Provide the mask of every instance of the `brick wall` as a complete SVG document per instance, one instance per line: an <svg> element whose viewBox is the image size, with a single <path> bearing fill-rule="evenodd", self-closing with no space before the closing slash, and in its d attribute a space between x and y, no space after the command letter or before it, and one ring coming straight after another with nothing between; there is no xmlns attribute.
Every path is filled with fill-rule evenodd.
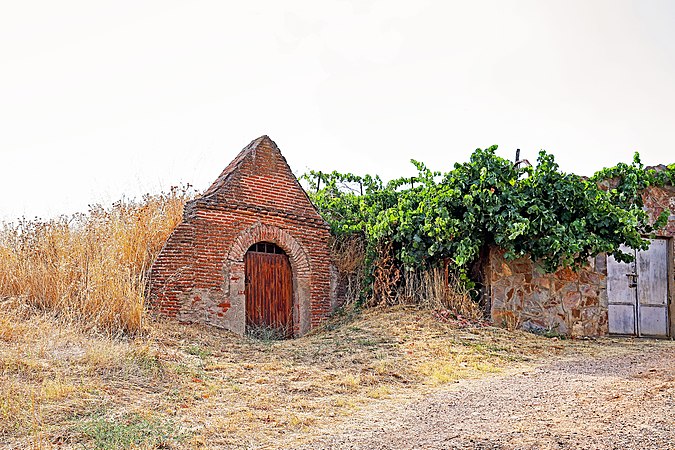
<svg viewBox="0 0 675 450"><path fill-rule="evenodd" d="M302 335L327 317L331 310L330 285L329 228L319 215L298 183L274 142L264 135L247 146L223 172L202 197L186 205L183 221L170 237L151 270L149 296L151 309L164 316L176 318L184 322L196 322L209 324L241 333L245 332L244 255L252 244L263 241L275 243L285 251L289 258L293 275L293 294L294 336Z"/></svg>

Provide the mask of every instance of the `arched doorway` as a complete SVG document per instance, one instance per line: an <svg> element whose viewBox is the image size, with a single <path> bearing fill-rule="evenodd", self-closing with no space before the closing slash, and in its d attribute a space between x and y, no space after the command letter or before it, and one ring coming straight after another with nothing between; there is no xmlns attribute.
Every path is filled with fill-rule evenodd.
<svg viewBox="0 0 675 450"><path fill-rule="evenodd" d="M245 286L246 332L253 334L264 334L270 337L288 338L293 336L293 314L292 310L293 296L293 283L291 266L287 255L281 248L271 242L259 242L252 245L248 250L245 256Z"/></svg>

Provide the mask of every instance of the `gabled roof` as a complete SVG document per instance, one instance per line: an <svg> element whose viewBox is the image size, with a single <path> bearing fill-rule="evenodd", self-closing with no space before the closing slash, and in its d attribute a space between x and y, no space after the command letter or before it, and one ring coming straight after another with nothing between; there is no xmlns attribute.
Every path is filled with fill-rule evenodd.
<svg viewBox="0 0 675 450"><path fill-rule="evenodd" d="M266 135L264 135L252 141L245 147L239 153L223 171L207 190L203 194L205 197L215 193L226 185L228 180L231 176L243 162L249 154L255 158L255 153L258 146L266 140L278 151L278 148L274 142Z"/></svg>
<svg viewBox="0 0 675 450"><path fill-rule="evenodd" d="M288 217L295 217L304 221L329 227L320 215L288 165L286 160L277 146L266 134L250 142L229 164L200 198L186 206L186 214L192 214L193 206L224 205L231 207L267 212Z"/></svg>

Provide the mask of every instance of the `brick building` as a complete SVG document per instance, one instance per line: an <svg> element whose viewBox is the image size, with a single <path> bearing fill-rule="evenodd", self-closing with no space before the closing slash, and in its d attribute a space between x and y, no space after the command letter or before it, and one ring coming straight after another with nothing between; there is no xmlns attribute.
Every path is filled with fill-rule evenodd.
<svg viewBox="0 0 675 450"><path fill-rule="evenodd" d="M158 314L185 322L208 324L242 334L250 327L269 327L279 329L288 337L300 336L327 317L331 310L331 274L329 250L329 227L320 216L293 174L275 143L266 135L251 142L242 150L201 197L186 204L183 219L168 240L153 266L148 287L150 308Z"/></svg>

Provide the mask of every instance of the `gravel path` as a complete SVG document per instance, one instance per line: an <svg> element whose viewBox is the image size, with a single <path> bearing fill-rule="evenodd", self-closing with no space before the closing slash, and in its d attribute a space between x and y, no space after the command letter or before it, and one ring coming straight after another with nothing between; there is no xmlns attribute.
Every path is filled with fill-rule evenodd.
<svg viewBox="0 0 675 450"><path fill-rule="evenodd" d="M475 380L466 380L414 402L384 402L361 412L347 423L338 434L328 434L303 448L348 449L655 449L675 449L675 344L671 341L619 341L600 343L594 357L587 354L521 369L514 373Z"/></svg>

